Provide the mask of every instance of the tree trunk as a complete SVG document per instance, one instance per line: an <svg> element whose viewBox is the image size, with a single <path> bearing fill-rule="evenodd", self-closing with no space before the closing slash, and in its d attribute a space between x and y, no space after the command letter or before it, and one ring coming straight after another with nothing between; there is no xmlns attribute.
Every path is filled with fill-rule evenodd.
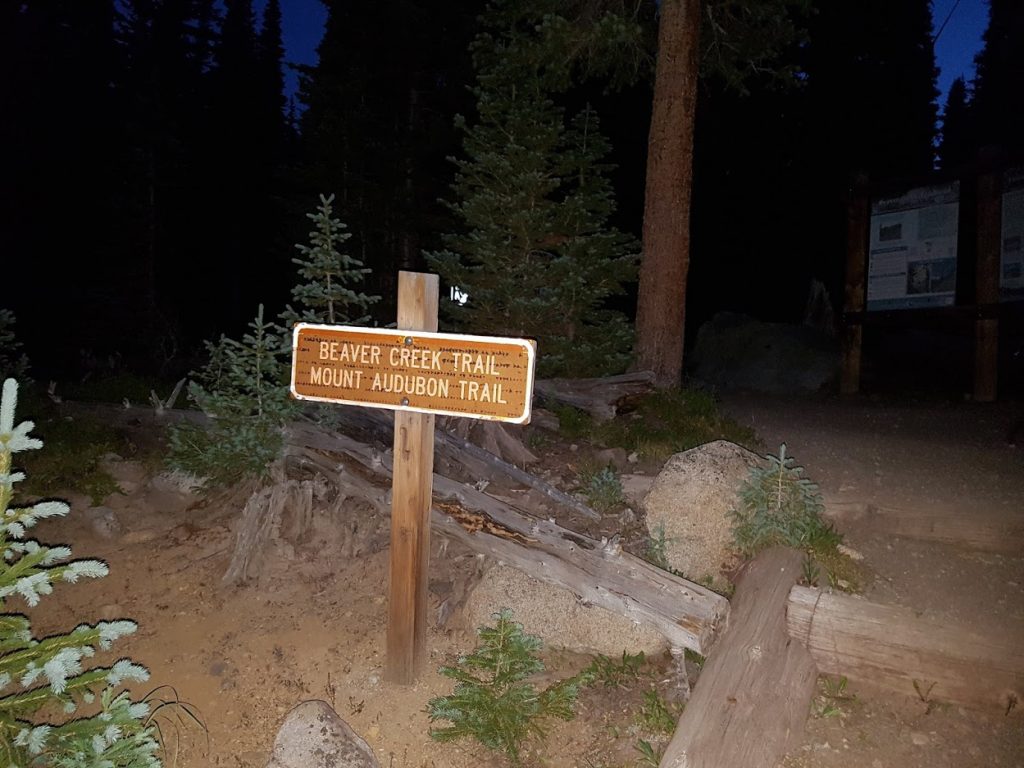
<svg viewBox="0 0 1024 768"><path fill-rule="evenodd" d="M683 352L686 290L690 243L690 216L694 130L699 64L698 51L700 11L700 0L664 0L660 7L659 38L651 123L649 136L643 229L643 253L640 271L636 332L637 340L635 368L639 370L653 370L656 375L655 384L660 388L677 387L681 380Z"/></svg>

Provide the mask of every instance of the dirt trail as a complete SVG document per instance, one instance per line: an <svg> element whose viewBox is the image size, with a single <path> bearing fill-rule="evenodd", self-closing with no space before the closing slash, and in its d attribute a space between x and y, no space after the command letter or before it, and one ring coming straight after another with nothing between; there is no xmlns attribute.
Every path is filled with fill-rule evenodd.
<svg viewBox="0 0 1024 768"><path fill-rule="evenodd" d="M263 766L281 717L295 704L308 698L324 698L376 749L381 765L390 768L501 766L505 763L475 745L437 745L427 737L426 701L451 689L435 669L473 646L474 639L460 632L429 631L430 668L418 685L402 689L383 681L387 551L344 562L326 552L278 550L271 570L258 584L228 591L218 587L231 550L231 510L175 511L136 497L109 499L124 529L113 536L88 520L85 501L76 497L70 519L42 527L40 539L71 541L78 556L102 556L112 565L110 578L58 590L36 620L38 631L96 618L133 617L141 632L118 650L151 667L153 684L168 683L200 712L208 732L182 725L179 755L168 755L167 764L188 768L203 766ZM1005 444L1005 408L896 405L883 403L739 397L728 400L726 409L755 427L771 451L782 441L831 497L902 507L942 505L1024 514L1024 449ZM855 688L856 699L839 701L835 717L811 717L805 746L784 763L790 768L855 768L1024 766L1024 714L996 718L923 702L910 691L903 697ZM875 536L868 530L850 534L850 543L864 553L874 575L866 589L871 599L907 605L980 626L1003 617L1024 618L1024 557L986 554ZM588 693L574 722L554 727L541 753L528 756L530 766L637 766L635 713L639 695ZM553 655L552 665L569 674L586 660ZM164 727L173 744L175 728Z"/></svg>

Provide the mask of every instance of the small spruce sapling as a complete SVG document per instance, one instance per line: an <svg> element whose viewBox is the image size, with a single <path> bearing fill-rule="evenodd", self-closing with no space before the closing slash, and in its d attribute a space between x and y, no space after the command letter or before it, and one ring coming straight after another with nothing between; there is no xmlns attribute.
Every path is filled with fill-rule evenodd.
<svg viewBox="0 0 1024 768"><path fill-rule="evenodd" d="M209 359L204 369L193 374L188 397L215 422L210 429L188 424L173 427L170 432L170 464L175 468L204 477L213 485L225 485L246 478L266 478L282 452L284 424L298 409L287 393L291 353L291 335L286 325L299 321L326 323L354 323L367 321L366 314L353 318L354 310L361 312L381 297L358 292L355 288L371 270L337 249L349 237L340 221L333 217L333 196L320 198L321 204L316 213L306 214L314 223L309 246L296 245L302 257L294 259L302 280L291 293L299 309L289 306L280 316L281 324L264 321L263 305L241 341L222 336L216 343L206 342Z"/></svg>
<svg viewBox="0 0 1024 768"><path fill-rule="evenodd" d="M574 709L580 686L589 683L594 677L588 672L553 684L540 692L526 679L544 670L544 665L538 655L541 645L540 638L524 633L522 626L512 620L510 611L504 610L495 614L496 626L479 628L480 645L470 654L460 657L456 666L445 666L440 669L441 674L456 681L456 688L451 695L433 698L427 705L430 721L447 720L453 725L429 730L433 739L446 742L472 737L491 750L504 753L514 765L520 765L520 754L526 739L543 737L545 733L540 721L549 716L570 721L574 716Z"/></svg>
<svg viewBox="0 0 1024 768"><path fill-rule="evenodd" d="M292 290L292 298L301 310L295 310L290 305L281 316L286 325L298 321L334 324L364 324L370 319L365 313L370 305L380 300L380 296L371 296L356 290L372 270L363 267L363 263L338 248L350 238L343 223L333 215L334 194L328 197L320 194L320 204L315 213L306 214L315 226L309 235L309 245L296 244L300 257L291 259L297 266L301 281Z"/></svg>
<svg viewBox="0 0 1024 768"><path fill-rule="evenodd" d="M242 341L223 337L215 344L207 342L210 361L189 386L189 398L213 420L212 426L181 425L171 431L171 464L176 468L207 478L214 484L226 484L248 477L263 477L280 454L283 442L283 425L295 410L285 383L290 345L286 344L286 332L277 324L264 322L262 304Z"/></svg>
<svg viewBox="0 0 1024 768"><path fill-rule="evenodd" d="M766 455L768 465L753 468L739 493L740 507L730 513L734 521L734 538L737 546L744 554L750 554L775 545L806 549L835 549L840 540L839 535L822 518L824 504L818 486L802 476L804 468L794 465L794 460L786 455L786 444L781 444L778 456Z"/></svg>
<svg viewBox="0 0 1024 768"><path fill-rule="evenodd" d="M3 557L0 561L0 764L7 766L37 766L135 768L161 765L147 702L134 702L121 687L124 683L149 679L147 669L123 658L108 667L88 667L87 662L99 651L109 650L112 642L137 630L134 622L123 620L80 625L70 632L35 639L28 616L8 610L7 600L18 599L31 609L60 582L75 583L81 578L100 578L107 575L108 567L98 560L72 560L69 547L51 547L26 537L27 530L43 519L67 515L69 506L60 501L45 501L26 506L11 506L14 484L24 479L23 473L11 471L14 453L42 448L41 440L30 437L33 422L14 423L18 384L11 378L4 382L0 402L0 508L3 512L0 540Z"/></svg>

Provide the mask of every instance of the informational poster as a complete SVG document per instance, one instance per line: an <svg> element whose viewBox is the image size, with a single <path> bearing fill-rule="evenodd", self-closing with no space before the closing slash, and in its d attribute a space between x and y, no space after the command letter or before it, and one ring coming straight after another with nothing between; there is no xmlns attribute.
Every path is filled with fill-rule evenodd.
<svg viewBox="0 0 1024 768"><path fill-rule="evenodd" d="M867 310L872 311L953 305L955 299L959 205L959 181L946 184L917 188L897 197L878 199L872 205L867 284Z"/></svg>
<svg viewBox="0 0 1024 768"><path fill-rule="evenodd" d="M1003 182L1001 244L1000 295L1002 301L1017 301L1024 300L1024 168L1005 172Z"/></svg>

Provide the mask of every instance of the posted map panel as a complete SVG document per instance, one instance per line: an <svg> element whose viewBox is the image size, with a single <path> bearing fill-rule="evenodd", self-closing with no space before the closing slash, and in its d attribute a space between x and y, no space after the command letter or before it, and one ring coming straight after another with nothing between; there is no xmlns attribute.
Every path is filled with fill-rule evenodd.
<svg viewBox="0 0 1024 768"><path fill-rule="evenodd" d="M897 197L876 200L872 205L867 282L867 311L953 305L955 299L959 205L959 181L946 184L915 189Z"/></svg>

